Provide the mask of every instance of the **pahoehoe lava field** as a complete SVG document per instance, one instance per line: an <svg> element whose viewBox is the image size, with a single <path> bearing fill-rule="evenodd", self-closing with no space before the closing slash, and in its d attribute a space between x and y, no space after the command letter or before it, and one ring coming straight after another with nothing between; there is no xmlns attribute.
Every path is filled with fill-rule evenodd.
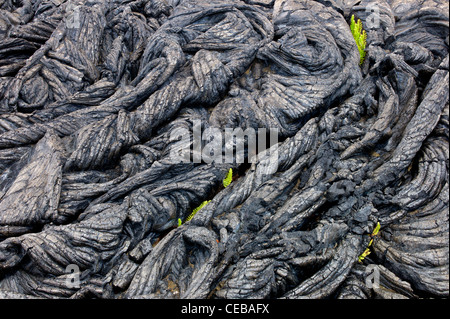
<svg viewBox="0 0 450 319"><path fill-rule="evenodd" d="M443 0L0 0L0 298L191 299L412 299L449 298L449 1Z"/></svg>

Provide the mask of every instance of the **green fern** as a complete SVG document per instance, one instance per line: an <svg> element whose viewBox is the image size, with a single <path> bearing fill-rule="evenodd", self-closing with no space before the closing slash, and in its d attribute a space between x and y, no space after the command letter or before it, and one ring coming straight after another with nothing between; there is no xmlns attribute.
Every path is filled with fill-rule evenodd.
<svg viewBox="0 0 450 319"><path fill-rule="evenodd" d="M232 183L233 172L232 168L230 168L227 174L227 175L223 181L223 185L225 188L230 185L231 181Z"/></svg>
<svg viewBox="0 0 450 319"><path fill-rule="evenodd" d="M367 257L371 252L369 248L366 248L364 252L358 257L360 263L361 262L365 259L366 255Z"/></svg>
<svg viewBox="0 0 450 319"><path fill-rule="evenodd" d="M206 200L208 201L203 201L198 207L194 209L190 215L188 216L184 222L185 223L189 221L194 217L196 213L209 203L212 200Z"/></svg>
<svg viewBox="0 0 450 319"><path fill-rule="evenodd" d="M355 20L354 15L352 15L350 28L353 36L357 45L360 56L360 66L363 62L366 54L365 50L367 37L366 31L364 30L363 29L362 23L360 19L355 23Z"/></svg>
<svg viewBox="0 0 450 319"><path fill-rule="evenodd" d="M373 244L374 237L378 235L380 230L381 226L379 222L377 222L377 224L375 228L370 236L371 238L364 252L358 257L360 263L361 262L366 258L364 257L368 256L371 252L369 247Z"/></svg>
<svg viewBox="0 0 450 319"><path fill-rule="evenodd" d="M194 217L196 213L209 203L212 200L206 200L208 201L203 201L198 207L194 209L190 215L186 218L184 222L179 218L178 221L178 227L185 223L189 221ZM232 183L233 170L230 168L224 180L223 179L223 184L225 188L230 185L231 181Z"/></svg>
<svg viewBox="0 0 450 319"><path fill-rule="evenodd" d="M380 230L381 226L379 222L377 222L377 224L371 235L371 237L373 237L377 235L378 235L378 234Z"/></svg>

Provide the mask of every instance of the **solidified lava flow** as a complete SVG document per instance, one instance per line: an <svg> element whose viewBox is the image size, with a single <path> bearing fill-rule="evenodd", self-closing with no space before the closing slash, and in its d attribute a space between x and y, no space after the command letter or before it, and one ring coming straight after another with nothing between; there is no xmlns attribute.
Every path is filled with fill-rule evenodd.
<svg viewBox="0 0 450 319"><path fill-rule="evenodd" d="M0 298L196 298L200 299L283 298L449 298L449 1L441 0L0 0ZM353 19L362 23L365 44L362 48L351 28Z"/></svg>

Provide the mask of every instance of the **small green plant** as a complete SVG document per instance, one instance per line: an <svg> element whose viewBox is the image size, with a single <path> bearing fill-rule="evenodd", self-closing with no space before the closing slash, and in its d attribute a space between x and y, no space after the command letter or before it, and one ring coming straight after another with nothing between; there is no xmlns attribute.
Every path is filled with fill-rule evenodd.
<svg viewBox="0 0 450 319"><path fill-rule="evenodd" d="M355 23L355 19L353 14L351 20L350 28L358 48L360 56L360 66L363 62L366 54L365 50L367 37L366 31L364 30L363 29L362 23L360 19Z"/></svg>
<svg viewBox="0 0 450 319"><path fill-rule="evenodd" d="M369 248L372 244L375 236L377 236L380 230L381 226L379 222L377 222L377 224L375 228L372 233L372 234L368 235L372 238L371 239L368 244L367 247L363 253L358 257L360 263L361 262L365 259L366 255L367 256L371 253L370 248Z"/></svg>
<svg viewBox="0 0 450 319"><path fill-rule="evenodd" d="M370 236L373 238L374 236L378 235L378 234L380 230L381 226L379 222L377 222L377 224L375 228Z"/></svg>
<svg viewBox="0 0 450 319"><path fill-rule="evenodd" d="M178 219L178 227L185 223L189 221L194 217L196 213L209 203L212 200L206 200L208 201L203 201L199 206L194 209L190 215L186 218L184 222L179 218ZM223 185L225 188L230 185L231 181L232 183L233 170L230 168L226 176L223 181Z"/></svg>
<svg viewBox="0 0 450 319"><path fill-rule="evenodd" d="M366 255L367 257L371 252L369 248L366 248L364 252L358 257L360 263L361 262L365 259Z"/></svg>
<svg viewBox="0 0 450 319"><path fill-rule="evenodd" d="M231 181L232 183L233 172L232 168L230 168L224 180L223 181L223 185L225 188L230 185Z"/></svg>
<svg viewBox="0 0 450 319"><path fill-rule="evenodd" d="M190 215L186 218L185 222L187 222L191 220L199 210L200 210L210 202L212 200L206 200L208 201L203 201L198 207L194 209Z"/></svg>

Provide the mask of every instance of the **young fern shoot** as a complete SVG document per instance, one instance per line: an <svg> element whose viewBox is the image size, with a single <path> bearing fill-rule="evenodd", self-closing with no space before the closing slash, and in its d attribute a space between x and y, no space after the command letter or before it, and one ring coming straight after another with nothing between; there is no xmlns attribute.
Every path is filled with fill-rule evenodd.
<svg viewBox="0 0 450 319"><path fill-rule="evenodd" d="M178 227L185 223L189 221L194 217L196 213L209 203L212 200L205 200L207 201L203 201L199 206L194 209L190 215L186 218L184 222L179 218L178 221ZM225 188L229 186L232 181L233 174L233 170L230 168L226 176L222 182Z"/></svg>
<svg viewBox="0 0 450 319"><path fill-rule="evenodd" d="M362 262L371 252L370 247L373 243L374 237L378 235L380 230L381 226L379 222L377 222L377 224L375 228L370 236L370 238L371 238L367 247L363 253L358 257L359 262Z"/></svg>
<svg viewBox="0 0 450 319"><path fill-rule="evenodd" d="M360 19L359 18L357 22L355 22L355 18L352 14L350 28L353 36L357 45L360 56L360 66L364 61L364 59L366 54L365 49L366 45L367 35L365 30L363 30L362 23Z"/></svg>
<svg viewBox="0 0 450 319"><path fill-rule="evenodd" d="M232 183L233 172L232 168L230 168L224 180L223 181L223 185L225 188L230 185L231 181Z"/></svg>

